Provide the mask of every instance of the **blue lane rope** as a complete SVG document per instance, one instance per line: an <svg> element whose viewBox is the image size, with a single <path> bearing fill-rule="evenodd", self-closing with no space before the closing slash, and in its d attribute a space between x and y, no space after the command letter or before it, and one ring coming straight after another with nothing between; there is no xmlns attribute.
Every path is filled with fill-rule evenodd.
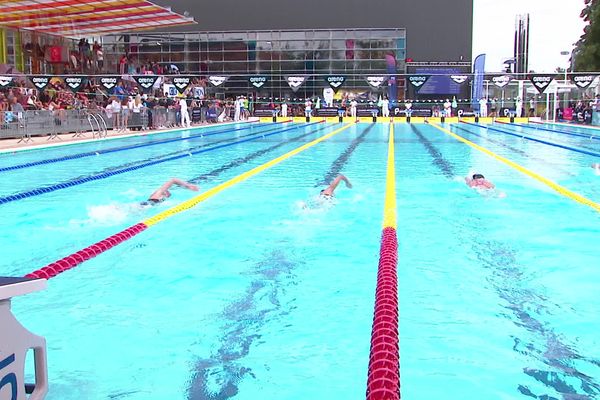
<svg viewBox="0 0 600 400"><path fill-rule="evenodd" d="M27 168L35 166L50 164L71 160L123 151L157 145L161 144L193 139L202 138L206 136L211 136L222 133L234 132L253 128L259 125L248 125L250 126L233 129L225 129L217 131L210 131L207 133L203 133L186 137L180 137L169 139L154 141L128 146L117 147L113 148L76 154L26 163L3 167L0 167L0 173ZM275 124L282 124L280 122Z"/></svg>
<svg viewBox="0 0 600 400"><path fill-rule="evenodd" d="M372 123L359 134L340 155L337 159L333 161L329 171L325 175L323 180L315 184L314 187L325 186L329 185L345 166L348 162L350 158L359 145L364 142L366 135L372 130L376 123Z"/></svg>
<svg viewBox="0 0 600 400"><path fill-rule="evenodd" d="M600 136L582 134L580 133L567 132L565 131L557 130L546 128L534 126L528 126L520 124L510 124L518 127L527 128L546 131L555 133L559 133L571 136L580 137L582 137L590 139L600 140Z"/></svg>
<svg viewBox="0 0 600 400"><path fill-rule="evenodd" d="M43 194L90 182L108 178L117 175L129 172L166 162L180 159L194 155L211 151L267 137L303 127L321 123L320 121L312 123L300 125L285 129L280 130L267 134L259 134L250 138L199 150L179 155L161 159L133 166L99 174L93 175L67 182L39 188L3 197L0 197L0 205L11 202Z"/></svg>
<svg viewBox="0 0 600 400"><path fill-rule="evenodd" d="M91 175L98 173L109 172L115 170L149 162L181 154L185 154L189 155L192 151L212 146L223 143L226 143L245 138L261 135L278 130L279 128L269 128L271 129L262 130L236 137L232 137L225 139L217 140L200 145L187 148L183 150L179 150L153 156L148 158L135 161L124 164L108 167L98 172L92 172ZM80 179L82 176L73 179ZM83 175L84 178L87 175Z"/></svg>
<svg viewBox="0 0 600 400"><path fill-rule="evenodd" d="M281 147L285 146L294 141L297 141L312 135L322 130L334 128L337 125L331 126L324 124L324 126L310 131L304 134L295 137L267 148L259 150L243 157L233 160L213 170L199 176L193 178L187 179L188 182L195 183L203 182L216 177L220 174L228 170L245 164L250 161Z"/></svg>
<svg viewBox="0 0 600 400"><path fill-rule="evenodd" d="M499 129L472 123L462 121L462 123L469 125L475 126L479 128L486 129L525 139L547 145L568 150L575 152L592 156L596 157L600 157L600 153L592 152L575 148L568 146L562 145L555 143L538 139L523 135Z"/></svg>

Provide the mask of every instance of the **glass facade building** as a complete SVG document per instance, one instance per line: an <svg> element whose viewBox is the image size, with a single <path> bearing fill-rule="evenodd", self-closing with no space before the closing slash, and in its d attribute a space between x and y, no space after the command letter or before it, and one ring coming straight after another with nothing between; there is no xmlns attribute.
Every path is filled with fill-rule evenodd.
<svg viewBox="0 0 600 400"><path fill-rule="evenodd" d="M298 95L311 95L326 85L325 78L330 75L342 75L346 77L345 87L360 90L370 90L365 77L373 75L402 74L406 72L406 29L366 29L338 29L288 30L209 32L151 33L111 36L103 38L104 51L109 72L118 73L118 60L126 53L130 63L139 67L154 62L165 66L176 65L181 74L199 75L207 77L217 75L227 76L228 80L223 86L213 89L240 94L258 91L249 83L249 77L259 75L267 77L267 82L259 91L277 96L287 94L292 91L285 77L302 76L307 79L298 91Z"/></svg>

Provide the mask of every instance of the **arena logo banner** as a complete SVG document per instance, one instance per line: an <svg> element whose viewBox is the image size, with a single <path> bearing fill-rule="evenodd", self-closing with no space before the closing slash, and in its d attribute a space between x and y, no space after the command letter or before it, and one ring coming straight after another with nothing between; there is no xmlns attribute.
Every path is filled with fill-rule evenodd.
<svg viewBox="0 0 600 400"><path fill-rule="evenodd" d="M408 81L417 91L429 80L430 76L428 75L412 75L408 77Z"/></svg>
<svg viewBox="0 0 600 400"><path fill-rule="evenodd" d="M51 77L49 76L30 76L29 79L38 90L42 91L49 85Z"/></svg>
<svg viewBox="0 0 600 400"><path fill-rule="evenodd" d="M143 75L139 76L135 76L133 77L137 84L141 87L143 91L147 91L151 89L157 81L159 77L158 76L150 75Z"/></svg>
<svg viewBox="0 0 600 400"><path fill-rule="evenodd" d="M587 89L592 83L599 75L595 74L588 74L586 75L570 75L569 79L578 87L581 89Z"/></svg>
<svg viewBox="0 0 600 400"><path fill-rule="evenodd" d="M543 74L535 74L537 75L532 75L530 76L530 80L539 93L543 93L550 85L554 79L555 75Z"/></svg>
<svg viewBox="0 0 600 400"><path fill-rule="evenodd" d="M505 87L511 82L513 78L511 76L507 75L502 75L500 76L493 76L491 80L494 85L500 88L504 88Z"/></svg>
<svg viewBox="0 0 600 400"><path fill-rule="evenodd" d="M341 86L345 83L346 79L346 77L341 75L334 75L330 76L326 76L325 80L333 90L337 92Z"/></svg>
<svg viewBox="0 0 600 400"><path fill-rule="evenodd" d="M451 75L450 78L452 81L459 85L461 85L465 83L469 80L469 76L467 75Z"/></svg>
<svg viewBox="0 0 600 400"><path fill-rule="evenodd" d="M377 89L379 88L386 82L387 78L386 76L367 76L366 78L366 82L373 88Z"/></svg>
<svg viewBox="0 0 600 400"><path fill-rule="evenodd" d="M177 76L172 79L173 84L179 93L182 94L186 91L191 82L191 77Z"/></svg>
<svg viewBox="0 0 600 400"><path fill-rule="evenodd" d="M66 86L74 92L77 93L82 86L84 85L85 81L84 82L84 77L78 76L68 76L63 78L64 81Z"/></svg>
<svg viewBox="0 0 600 400"><path fill-rule="evenodd" d="M293 92L297 92L304 83L306 82L307 78L306 76L288 76L287 75L286 80Z"/></svg>
<svg viewBox="0 0 600 400"><path fill-rule="evenodd" d="M0 87L4 88L8 86L12 83L13 79L13 77L4 76L0 76Z"/></svg>
<svg viewBox="0 0 600 400"><path fill-rule="evenodd" d="M267 82L269 77L265 76L253 76L248 78L251 85L258 89L262 88Z"/></svg>
<svg viewBox="0 0 600 400"><path fill-rule="evenodd" d="M228 79L228 77L224 76L209 76L208 79L209 83L216 87L220 86L225 83Z"/></svg>
<svg viewBox="0 0 600 400"><path fill-rule="evenodd" d="M106 77L100 77L99 80L100 85L106 89L106 90L110 91L116 87L118 82L119 78L115 76L108 76Z"/></svg>

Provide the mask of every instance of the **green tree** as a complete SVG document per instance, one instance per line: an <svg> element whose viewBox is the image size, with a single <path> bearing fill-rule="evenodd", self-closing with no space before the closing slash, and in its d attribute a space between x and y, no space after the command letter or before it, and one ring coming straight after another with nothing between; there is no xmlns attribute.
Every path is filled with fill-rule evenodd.
<svg viewBox="0 0 600 400"><path fill-rule="evenodd" d="M600 0L585 0L585 7L580 15L588 25L584 29L584 33L576 44L576 48L574 54L574 63L575 71L579 72L600 71Z"/></svg>

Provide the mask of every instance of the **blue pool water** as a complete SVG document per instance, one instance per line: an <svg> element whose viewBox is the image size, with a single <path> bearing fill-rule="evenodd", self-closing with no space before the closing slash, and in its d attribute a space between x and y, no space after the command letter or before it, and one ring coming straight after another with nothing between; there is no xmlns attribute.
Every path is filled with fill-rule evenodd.
<svg viewBox="0 0 600 400"><path fill-rule="evenodd" d="M388 125L359 124L149 229L121 245L49 281L48 290L14 300L13 310L29 329L47 338L51 389L47 399L308 399L364 399L385 186ZM490 399L592 399L600 396L600 362L597 288L600 278L597 269L598 214L428 125L395 125L398 217L401 378L403 399L467 398ZM203 146L207 149L255 135L257 139L1 205L0 235L1 275L22 275L83 248L195 195L183 189L174 189L172 198L157 207L142 209L136 205L168 178L196 179L203 191L336 129L342 125L263 125L231 127L243 130L1 173L4 183L0 197L84 177ZM600 179L589 166L595 158L461 123L446 128L598 202ZM100 149L199 133L195 130L0 156L0 167ZM355 188L338 188L334 204L313 206L315 194L339 171L347 175ZM600 148L589 140L521 127L496 127L574 146ZM495 196L483 196L467 188L463 178L470 169L484 174L499 187ZM275 129L287 131L262 138L263 133Z"/></svg>

